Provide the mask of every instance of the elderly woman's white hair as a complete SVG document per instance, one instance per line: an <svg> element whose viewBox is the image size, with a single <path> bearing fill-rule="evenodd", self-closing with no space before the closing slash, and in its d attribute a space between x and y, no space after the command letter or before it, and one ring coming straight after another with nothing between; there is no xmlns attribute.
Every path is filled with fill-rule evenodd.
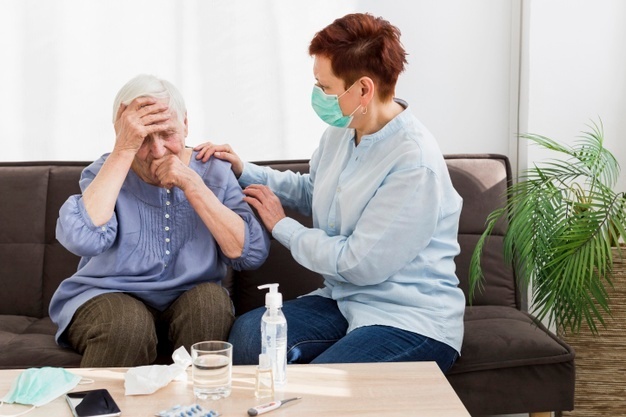
<svg viewBox="0 0 626 417"><path fill-rule="evenodd" d="M159 99L169 99L169 106L171 111L175 111L179 120L183 122L186 116L186 107L182 95L174 85L166 80L160 79L155 76L146 74L140 74L129 81L120 89L115 98L113 106L113 123L115 123L118 110L121 104L127 105L138 97L153 97Z"/></svg>

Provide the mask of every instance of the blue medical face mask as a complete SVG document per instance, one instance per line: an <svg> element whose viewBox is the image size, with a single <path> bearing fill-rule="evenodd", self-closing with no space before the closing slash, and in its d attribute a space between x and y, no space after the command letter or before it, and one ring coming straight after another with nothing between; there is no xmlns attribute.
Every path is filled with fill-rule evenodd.
<svg viewBox="0 0 626 417"><path fill-rule="evenodd" d="M332 126L341 127L348 127L353 118L353 114L362 106L360 104L350 115L344 116L339 103L339 98L346 94L354 84L354 82L345 92L340 95L331 95L327 94L318 86L314 84L311 101L313 109L323 121Z"/></svg>
<svg viewBox="0 0 626 417"><path fill-rule="evenodd" d="M74 388L82 378L61 368L51 367L44 367L42 368L30 368L22 372L13 382L9 392L0 400L4 403L16 403L34 406L27 411L30 411L35 407L41 407Z"/></svg>

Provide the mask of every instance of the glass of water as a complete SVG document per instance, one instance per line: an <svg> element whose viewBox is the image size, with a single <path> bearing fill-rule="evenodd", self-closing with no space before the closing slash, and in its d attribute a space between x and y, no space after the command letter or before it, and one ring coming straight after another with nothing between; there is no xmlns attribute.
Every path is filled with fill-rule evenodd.
<svg viewBox="0 0 626 417"><path fill-rule="evenodd" d="M232 344L221 341L206 341L197 343L191 346L193 390L196 397L202 400L216 400L227 397L231 394L232 366Z"/></svg>

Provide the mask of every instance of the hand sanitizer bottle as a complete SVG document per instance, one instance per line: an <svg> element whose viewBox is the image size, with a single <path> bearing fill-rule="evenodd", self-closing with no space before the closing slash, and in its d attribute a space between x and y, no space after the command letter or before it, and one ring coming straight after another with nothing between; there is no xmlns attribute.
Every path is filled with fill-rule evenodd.
<svg viewBox="0 0 626 417"><path fill-rule="evenodd" d="M267 284L257 287L260 289L270 288L265 298L266 306L266 311L262 317L261 324L262 354L267 354L270 359L275 385L282 385L286 383L286 357L287 335L287 322L281 310L282 306L282 294L278 292L278 288L279 284L274 283L272 284Z"/></svg>

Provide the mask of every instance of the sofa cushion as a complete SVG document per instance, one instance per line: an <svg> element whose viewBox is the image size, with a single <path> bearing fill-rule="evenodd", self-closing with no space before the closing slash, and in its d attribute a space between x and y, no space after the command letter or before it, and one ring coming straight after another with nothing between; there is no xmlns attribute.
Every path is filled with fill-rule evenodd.
<svg viewBox="0 0 626 417"><path fill-rule="evenodd" d="M80 367L81 355L71 350L60 347L55 343L53 335L56 331L56 327L47 316L42 319L24 316L8 315L2 315L0 322L0 369L13 369L43 366L74 367Z"/></svg>
<svg viewBox="0 0 626 417"><path fill-rule="evenodd" d="M465 330L462 348L462 355L448 374L520 366L566 362L573 360L574 354L570 347L560 340L533 317L529 314L510 307L492 306L471 306L466 308L464 318Z"/></svg>
<svg viewBox="0 0 626 417"><path fill-rule="evenodd" d="M0 291L0 314L8 314L25 315L33 317L40 317L42 313L41 301L42 297L42 275L44 252L44 245L36 243L10 243L0 242L0 276L2 280L2 291Z"/></svg>
<svg viewBox="0 0 626 417"><path fill-rule="evenodd" d="M574 351L528 314L511 307L497 306L472 306L466 308L464 320L465 330L461 356L449 371L446 376L468 410L472 414L500 414L517 413L521 410L528 412L536 412L554 410L555 402L560 404L559 410L570 409L573 403L574 383Z"/></svg>

